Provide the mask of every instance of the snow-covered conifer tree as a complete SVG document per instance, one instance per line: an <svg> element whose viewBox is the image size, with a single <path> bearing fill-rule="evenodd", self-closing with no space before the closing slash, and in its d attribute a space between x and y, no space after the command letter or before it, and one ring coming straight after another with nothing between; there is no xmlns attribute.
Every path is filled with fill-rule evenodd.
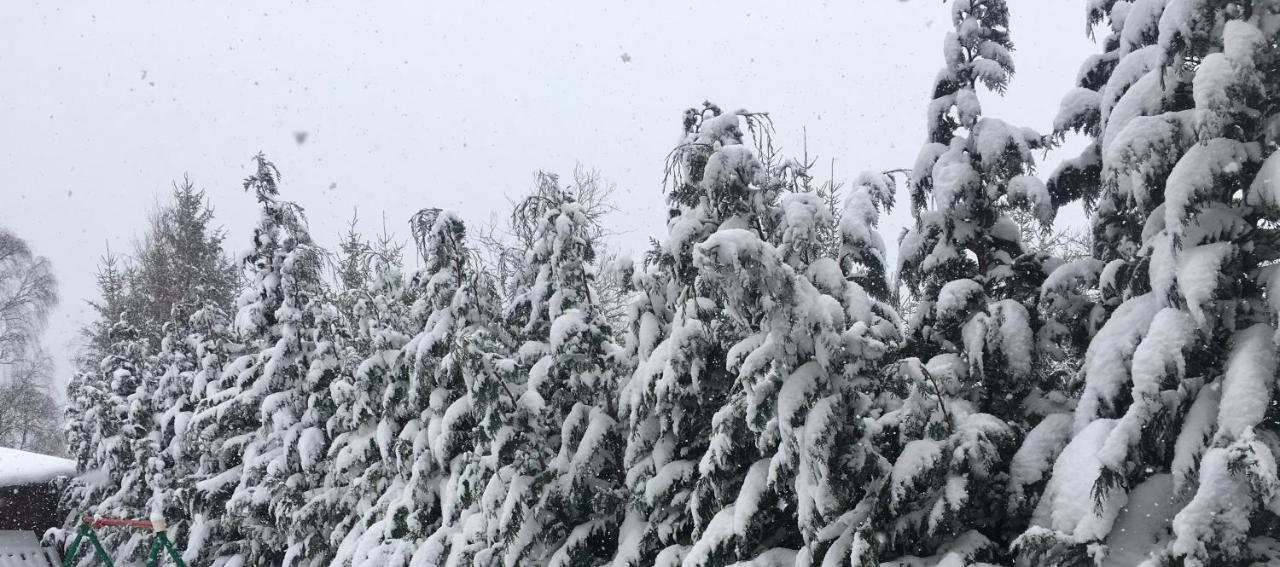
<svg viewBox="0 0 1280 567"><path fill-rule="evenodd" d="M322 461L327 449L326 422L331 412L327 385L339 370L339 353L335 345L337 313L321 283L319 253L311 240L299 206L274 200L277 174L260 155L258 173L246 180L246 189L254 189L264 206L264 216L275 216L276 224L260 226L257 232L258 299L274 294L280 302L272 313L248 314L255 319L248 327L255 330L264 322L269 325L269 339L258 352L250 383L239 394L244 403L258 403L259 421L257 432L245 447L240 483L229 504L229 511L247 520L251 536L261 547L245 557L249 562L278 561L284 565L317 565L326 557L328 536L306 505L323 474ZM244 325L246 316L243 306L236 323Z"/></svg>
<svg viewBox="0 0 1280 567"><path fill-rule="evenodd" d="M223 232L212 224L214 211L206 199L205 191L197 189L189 179L175 183L169 199L151 211L141 240L135 244L129 267L124 302L141 334L146 338L153 352L159 352L159 344L165 335L164 325L174 323L179 337L187 335L190 316L207 302L228 306L235 297L237 266L222 252Z"/></svg>
<svg viewBox="0 0 1280 567"><path fill-rule="evenodd" d="M76 456L82 475L73 480L63 496L63 508L69 512L64 528L70 531L76 528L82 516L144 517L148 515L147 504L150 494L144 474L146 462L139 462L139 456L147 456L153 419L150 394L154 387L146 354L146 341L129 322L125 312L107 335L113 341L96 374L80 373L69 387L70 407L75 413L68 437L69 451ZM135 533L114 532L103 536L104 546L117 552L120 557L135 560L141 559L147 551L144 537ZM92 561L92 555L84 555L81 560L86 564Z"/></svg>
<svg viewBox="0 0 1280 567"><path fill-rule="evenodd" d="M350 324L356 325L349 346L362 357L353 367L353 372L340 374L329 386L335 408L326 428L332 439L328 454L323 499L330 508L330 541L335 551L334 564L346 565L356 553L357 544L379 511L378 504L395 481L398 470L395 436L403 424L395 419L407 408L397 408L400 398L386 396L402 390L408 383L409 366L402 349L409 340L411 297L400 269L398 256L379 256L370 265L370 278L363 288L345 290L352 306Z"/></svg>
<svg viewBox="0 0 1280 567"><path fill-rule="evenodd" d="M487 443L493 433L476 410L474 392L491 393L498 352L506 349L492 330L500 315L496 286L486 274L480 272L465 239L465 226L455 213L428 208L415 215L412 224L424 267L412 278L410 293L416 297L412 309L418 333L402 348L408 370L408 381L390 379L382 399L383 424L379 424L379 450L389 453L397 469L384 494L359 524L366 527L345 537L340 559L353 565L421 565L468 564L470 555L485 546L482 522L463 522L474 515L487 475L475 456L487 453Z"/></svg>
<svg viewBox="0 0 1280 567"><path fill-rule="evenodd" d="M279 513L289 513L288 553L285 558L285 565L327 565L332 552L330 525L336 521L328 496L331 490L324 484L329 471L328 460L330 438L328 425L336 409L330 386L336 380L353 373L344 356L349 333L330 293L323 293L309 298L302 318L304 358L307 362L306 371L294 397L300 411L296 423L283 431L282 448L290 470L275 473L275 481L281 489L289 491L291 501L281 502L286 508Z"/></svg>
<svg viewBox="0 0 1280 567"><path fill-rule="evenodd" d="M697 247L718 230L753 231L758 239L774 221L778 190L758 183L764 168L742 133L743 122L759 137L765 118L742 111L727 113L710 104L685 112L684 137L669 165L676 182L667 198L671 206L667 240L650 252L646 268L634 277L641 295L628 322L627 348L635 354L637 368L621 390L620 411L629 427L624 463L632 502L621 530L615 565L676 563L692 551L699 555L687 559L691 564L728 560L739 553L723 539L734 500L749 468L760 458L748 426L730 405L736 378L726 364L729 349L753 331L729 315L740 306L717 304L703 278L706 267L695 261ZM705 537L718 540L696 549L694 543Z"/></svg>
<svg viewBox="0 0 1280 567"><path fill-rule="evenodd" d="M1062 140L1071 132L1089 136L1093 140L1079 156L1063 160L1049 176L1046 185L1055 205L1060 207L1079 198L1091 206L1098 200L1101 189L1098 176L1101 165L1101 136L1104 123L1103 112L1108 112L1119 94L1114 88L1126 89L1132 83L1109 85L1111 77L1123 55L1138 47L1132 43L1140 37L1130 37L1122 43L1126 18L1133 5L1132 0L1088 1L1088 28L1091 38L1095 33L1095 26L1103 24L1109 32L1102 38L1103 52L1089 57L1083 62L1076 75L1076 86L1061 100L1059 111L1053 122L1054 136ZM1127 76L1127 72L1122 69L1119 76Z"/></svg>
<svg viewBox="0 0 1280 567"><path fill-rule="evenodd" d="M495 280L480 269L474 251L466 244L464 224L452 213L440 213L433 224L431 238L440 247L433 252L440 260L451 259L456 264L445 272L430 275L442 291L455 284L447 309L431 312L423 329L406 348L415 355L410 395L428 400L420 419L423 424L414 442L413 474L400 502L413 506L438 494L434 509L439 516L432 518L430 506L420 525L434 528L414 553L411 565L421 567L432 565L460 566L489 563L491 555L487 537L494 503L489 488L498 464L489 458L502 435L503 419L511 407L507 337L501 327L501 303ZM453 283L436 279L453 275Z"/></svg>
<svg viewBox="0 0 1280 567"><path fill-rule="evenodd" d="M840 224L844 270L820 234L830 222L828 208L816 192L790 192L781 198L777 228L767 240L749 230L722 227L694 250L704 287L734 325L748 334L728 350L727 361L738 380L728 402L715 415L710 448L698 465L703 476L738 473L743 479L731 502L716 513L684 559L690 565L716 565L735 558L760 564L819 564L860 558L856 549L874 528L869 517L879 497L878 484L888 464L874 452L869 424L878 382L878 361L897 339L897 314L881 300L888 291L883 268L883 244L875 230L880 209L892 203L892 182L880 174L862 174L849 194ZM733 471L745 454L756 458L744 469ZM879 297L872 296L858 282L872 284Z"/></svg>
<svg viewBox="0 0 1280 567"><path fill-rule="evenodd" d="M193 346L184 337L177 335L177 325L171 322L163 326L164 335L160 342L160 352L154 359L155 388L150 394L150 403L156 411L148 432L150 442L140 446L137 458L139 467L143 467L148 499L147 511L149 517L159 517L173 521L169 528L173 540L178 543L185 542L189 525L187 510L177 499L178 490L195 472L193 462L184 457L182 445L185 429L194 409L193 381L197 362Z"/></svg>
<svg viewBox="0 0 1280 567"><path fill-rule="evenodd" d="M293 475L323 451L322 438L301 434L300 420L305 409L304 389L310 382L309 367L313 359L306 343L312 339L312 301L320 297L319 257L309 237L300 207L278 199L278 172L274 165L260 154L255 158L256 172L245 180L245 188L255 192L263 213L254 234L253 247L244 257L252 278L240 296L234 325L236 334L245 344L244 354L226 366L212 393L205 399L193 422L205 447L217 457L203 463L197 488L213 500L227 498L224 510L213 509L205 527L214 534L204 549L187 549L193 555L249 564L269 564L297 558L299 550L289 540L292 513L300 506L305 486Z"/></svg>
<svg viewBox="0 0 1280 567"><path fill-rule="evenodd" d="M1139 225L1133 218L1134 205L1113 191L1104 191L1101 177L1103 142L1109 130L1108 123L1121 96L1149 69L1156 39L1154 31L1163 2L1104 1L1086 3L1089 34L1094 35L1096 26L1104 27L1103 52L1086 59L1076 74L1076 86L1064 97L1054 121L1054 137L1064 139L1071 131L1089 137L1090 143L1079 156L1065 160L1050 174L1046 184L1056 207L1081 199L1092 214L1092 256L1069 261L1055 268L1041 285L1039 311L1042 323L1035 336L1043 367L1042 386L1028 402L1044 418L1028 432L1011 464L1009 509L1021 522L1029 518L1049 477L1053 462L1070 438L1070 414L1080 390L1086 348L1119 303L1144 289L1145 283L1133 288Z"/></svg>
<svg viewBox="0 0 1280 567"><path fill-rule="evenodd" d="M891 209L895 201L896 184L890 175L865 172L857 177L845 199L844 206L839 222L840 245L837 258L841 269L857 284L878 300L889 301L897 295L890 289L889 270L886 245L883 238L877 230L880 214Z"/></svg>
<svg viewBox="0 0 1280 567"><path fill-rule="evenodd" d="M1087 59L1077 73L1077 86L1065 96L1054 122L1055 136L1062 138L1069 130L1089 136L1092 141L1080 156L1066 160L1050 175L1047 186L1057 206L1080 197L1091 207L1094 259L1103 263L1098 284L1104 305L1109 312L1126 299L1143 293L1150 288L1146 280L1146 261L1138 253L1144 242L1143 226L1160 199L1147 198L1145 189L1135 193L1132 188L1156 183L1164 173L1152 170L1138 171L1138 176L1104 172L1104 152L1128 146L1130 142L1120 138L1125 126L1137 116L1158 114L1167 105L1181 105L1174 99L1186 96L1152 96L1153 90L1159 90L1157 75L1150 72L1160 64L1158 28L1166 2L1126 0L1088 2L1088 22L1091 35L1094 25L1103 24L1110 32L1103 40L1104 52ZM1108 161L1117 162L1119 157L1113 154Z"/></svg>
<svg viewBox="0 0 1280 567"><path fill-rule="evenodd" d="M1271 288L1278 253L1273 241L1278 178L1276 98L1280 9L1274 2L1174 1L1167 3L1135 2L1126 14L1122 37L1140 38L1145 45L1122 57L1110 81L1129 81L1105 118L1101 148L1102 204L1114 218L1126 219L1129 257L1116 257L1103 272L1104 290L1120 262L1128 266L1125 298L1091 342L1085 359L1085 389L1071 419L1069 442L1058 457L1019 549L1031 560L1064 562L1091 560L1118 564L1183 565L1245 564L1280 559L1275 533L1280 527L1280 481L1276 474L1280 432L1275 420L1276 316Z"/></svg>
<svg viewBox="0 0 1280 567"><path fill-rule="evenodd" d="M175 349L190 358L189 362L178 361L178 372L174 375L171 368L160 380L159 397L173 391L179 402L164 409L157 417L159 452L166 472L150 483L153 487L152 500L149 507L153 514L159 512L170 526L171 537L187 562L194 562L210 537L220 535L213 531L214 520L224 514L229 493L205 490L202 485L210 471L218 470L222 439L204 437L197 419L199 410L207 407L207 397L217 394L223 368L240 346L231 341L230 321L222 307L215 303L207 302L190 316L189 324L191 331Z"/></svg>
<svg viewBox="0 0 1280 567"><path fill-rule="evenodd" d="M100 445L102 427L119 427L99 419L101 408L110 393L110 381L101 374L101 363L111 350L112 344L111 331L119 321L124 308L123 299L127 283L126 274L120 267L118 259L108 251L100 262L95 278L101 299L90 304L98 316L80 331L87 343L85 351L77 355L77 371L67 385L66 425L64 429L68 456L77 461L79 470L84 473L97 468L94 453ZM61 509L69 514L66 521L71 528L84 511L83 507L90 505L97 499L87 493L94 488L82 478L72 481L63 495Z"/></svg>
<svg viewBox="0 0 1280 567"><path fill-rule="evenodd" d="M533 245L510 286L512 300L505 315L510 332L521 345L515 355L509 409L491 449L497 470L485 492L494 498L490 518L494 559L506 565L600 565L613 557L625 501L622 480L622 431L615 416L617 381L626 361L623 349L612 342L612 331L597 298L594 266L598 232L569 188L561 188L556 175L540 174L538 187L513 211L514 224Z"/></svg>
<svg viewBox="0 0 1280 567"><path fill-rule="evenodd" d="M66 424L64 429L67 455L76 461L78 470L83 474L95 466L95 451L99 444L99 431L107 425L105 418L99 419L102 404L109 394L109 384L98 373L81 370L72 377L67 387ZM60 508L69 514L66 521L69 527L74 527L74 521L83 515L84 509L97 499L91 492L97 488L89 484L85 478L71 480L61 496Z"/></svg>
<svg viewBox="0 0 1280 567"><path fill-rule="evenodd" d="M938 561L1001 556L1009 527L1004 505L1004 472L1021 429L1038 420L1026 402L1040 388L1034 339L1041 282L1056 263L1041 253L1024 253L1019 226L1007 215L1011 207L1025 207L1047 226L1057 211L1044 184L1033 176L1032 151L1046 143L1037 133L983 115L977 94L979 86L1002 93L1013 73L1008 8L1004 0L960 0L951 3L953 29L942 43L946 64L936 78L928 115L928 136L910 179L915 225L900 239L899 277L917 303L909 324L904 356L891 373L905 394L900 407L880 418L884 451L895 458L877 523L886 536L879 544L882 558L918 556L928 565Z"/></svg>

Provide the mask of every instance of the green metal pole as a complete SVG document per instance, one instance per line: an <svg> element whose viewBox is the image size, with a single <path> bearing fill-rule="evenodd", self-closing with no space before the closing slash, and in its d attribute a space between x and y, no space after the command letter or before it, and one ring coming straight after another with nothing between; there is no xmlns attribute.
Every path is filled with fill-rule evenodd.
<svg viewBox="0 0 1280 567"><path fill-rule="evenodd" d="M62 567L70 567L72 564L81 542L84 537L87 524L82 523L72 544L67 549L62 562Z"/></svg>
<svg viewBox="0 0 1280 567"><path fill-rule="evenodd" d="M186 566L177 551L169 540L165 531L158 531L153 539L152 544L149 550L146 567L156 567L159 565L160 551L163 548L169 555L177 567L186 567Z"/></svg>
<svg viewBox="0 0 1280 567"><path fill-rule="evenodd" d="M62 567L70 567L74 562L74 558L81 542L86 535L89 539L99 560L103 562L107 567L114 567L113 563L101 545L91 527L88 523L82 523L79 529L76 537L63 560Z"/></svg>
<svg viewBox="0 0 1280 567"><path fill-rule="evenodd" d="M108 567L114 567L113 563L98 539L95 532L86 524L86 528L88 528L90 541L94 548L99 559Z"/></svg>
<svg viewBox="0 0 1280 567"><path fill-rule="evenodd" d="M157 536L163 544L177 567L186 567L185 563L172 543L167 537L167 533L162 531Z"/></svg>
<svg viewBox="0 0 1280 567"><path fill-rule="evenodd" d="M157 557L161 544L158 538L154 538L149 549L146 565L146 567L155 567L157 564Z"/></svg>

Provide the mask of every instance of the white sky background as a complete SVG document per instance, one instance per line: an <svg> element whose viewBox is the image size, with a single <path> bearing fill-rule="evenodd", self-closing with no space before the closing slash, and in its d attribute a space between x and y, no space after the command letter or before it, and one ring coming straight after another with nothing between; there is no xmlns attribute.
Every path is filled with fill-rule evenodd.
<svg viewBox="0 0 1280 567"><path fill-rule="evenodd" d="M665 204L661 190L664 158L678 138L682 110L708 99L727 109L770 111L778 130L775 143L798 156L806 128L809 154L819 156L823 180L834 157L836 178L849 179L860 170L910 167L925 137L924 115L933 77L942 64L941 40L949 28L950 5L936 0L839 0L819 5L785 2L726 1L626 3L577 0L569 2L270 3L246 2L13 3L0 21L0 224L14 230L55 263L63 298L46 334L46 344L62 358L92 312L84 302L95 297L94 272L104 248L126 253L140 234L148 211L184 173L209 193L232 254L247 248L257 216L256 202L240 188L253 154L262 149L283 171L282 195L305 206L315 238L331 246L357 206L366 234L379 231L384 210L389 228L404 237L408 216L425 206L450 207L477 224L531 187L536 169L570 174L576 162L597 169L618 186L617 247L637 253L665 232ZM1010 0L1017 72L1005 98L981 92L985 114L1046 132L1083 59L1098 49L1084 34L1084 0ZM891 242L909 219L905 191L899 190L899 207L883 221L882 232ZM1079 142L1051 154L1039 173L1080 148ZM308 131L306 144L295 143L294 131ZM1066 222L1084 222L1077 209Z"/></svg>

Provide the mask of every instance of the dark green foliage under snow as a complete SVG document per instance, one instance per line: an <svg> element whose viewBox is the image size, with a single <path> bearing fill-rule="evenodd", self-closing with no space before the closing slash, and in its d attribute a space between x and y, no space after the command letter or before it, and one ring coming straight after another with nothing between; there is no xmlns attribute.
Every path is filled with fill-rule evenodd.
<svg viewBox="0 0 1280 567"><path fill-rule="evenodd" d="M245 184L262 208L241 266L230 265L199 193L184 183L154 218L133 259L106 258L100 272L100 319L85 330L91 344L69 389L69 450L86 472L64 494L69 526L80 513L165 517L191 565L489 566L1249 565L1280 561L1280 404L1276 403L1280 177L1280 1L1088 0L1086 13L1101 52L1084 62L1047 135L991 117L980 105L1014 80L1013 37L1005 0L951 0L943 63L928 97L923 146L906 180L912 221L892 255L878 231L880 216L896 205L894 173L865 172L849 183L814 184L807 164L775 151L769 115L703 104L684 113L681 139L665 163L666 231L637 264L605 252L603 213L611 209L597 177L540 175L532 192L515 202L506 234L474 234L457 214L428 207L408 220L420 269L407 270L393 236L370 243L352 229L342 239L331 276L299 206L283 199L279 171L261 155ZM1090 212L1091 247L1048 233L1060 207L1077 201ZM1088 147L1040 180L1035 155L1074 134ZM106 539L116 556L138 558L141 539L120 533Z"/></svg>

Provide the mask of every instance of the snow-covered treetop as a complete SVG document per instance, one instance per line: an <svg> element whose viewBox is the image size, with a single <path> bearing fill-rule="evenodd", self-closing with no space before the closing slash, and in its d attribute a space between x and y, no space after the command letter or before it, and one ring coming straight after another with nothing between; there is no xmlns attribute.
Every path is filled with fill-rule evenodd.
<svg viewBox="0 0 1280 567"><path fill-rule="evenodd" d="M934 82L933 101L929 105L928 128L931 142L947 143L957 128L972 128L982 111L975 90L978 83L996 92L1003 92L1012 76L1014 69L1010 52L1013 46L1008 33L1008 9L1004 0L959 0L952 3L952 20L955 30L944 39L943 49L946 66L940 70Z"/></svg>
<svg viewBox="0 0 1280 567"><path fill-rule="evenodd" d="M555 176L545 175L537 190L519 203L513 213L513 226L528 233L521 238L534 244L525 254L525 269L515 275L517 283L512 287L517 290L508 308L508 316L527 333L536 327L544 329L539 335L545 335L545 328L567 308L594 308L595 275L592 266L596 255L592 223L571 193L560 187Z"/></svg>
<svg viewBox="0 0 1280 567"><path fill-rule="evenodd" d="M235 326L241 337L264 337L281 331L275 328L278 322L297 319L305 295L319 292L321 257L311 238L302 208L291 202L277 200L279 171L262 153L254 157L258 171L244 181L245 191L254 191L262 207L261 217L254 231L252 248L242 253L241 258L253 279L238 298Z"/></svg>
<svg viewBox="0 0 1280 567"><path fill-rule="evenodd" d="M891 211L894 204L896 186L890 174L871 172L862 172L856 177L850 190L845 198L844 211L840 218L841 243L839 253L839 263L845 272L852 275L861 286L878 299L885 300L890 296L885 242L877 230L880 213Z"/></svg>
<svg viewBox="0 0 1280 567"><path fill-rule="evenodd" d="M727 113L708 101L701 109L691 108L685 112L681 140L667 159L666 184L669 189L667 199L670 206L668 222L668 238L647 255L646 262L672 269L685 286L694 283L691 265L692 247L720 227L748 228L762 234L766 231L765 222L771 219L780 187L762 182L767 172L760 160L760 152L769 146L772 127L767 114L750 112L743 110Z"/></svg>
<svg viewBox="0 0 1280 567"><path fill-rule="evenodd" d="M455 212L435 208L428 208L420 211L413 216L410 223L413 230L419 252L424 264L423 271L433 273L457 268L459 259L466 257L464 241L466 234L465 225Z"/></svg>
<svg viewBox="0 0 1280 567"><path fill-rule="evenodd" d="M275 200L279 193L278 182L280 175L278 168L266 158L264 153L260 152L254 156L255 168L255 173L247 177L243 182L243 186L246 191L253 190L260 203L265 204Z"/></svg>

